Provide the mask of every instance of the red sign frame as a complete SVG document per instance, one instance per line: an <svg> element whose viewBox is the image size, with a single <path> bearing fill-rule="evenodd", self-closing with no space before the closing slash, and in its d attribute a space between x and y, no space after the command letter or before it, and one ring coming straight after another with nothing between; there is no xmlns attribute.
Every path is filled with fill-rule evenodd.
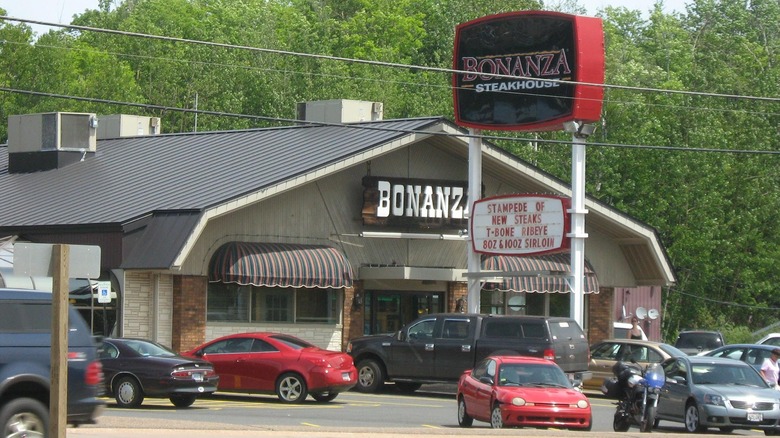
<svg viewBox="0 0 780 438"><path fill-rule="evenodd" d="M472 128L492 130L537 131L561 130L567 121L594 122L600 119L604 90L600 85L604 83L605 60L603 27L601 18L574 15L545 11L519 11L488 16L460 24L456 28L453 69L459 72L452 75L453 95L456 124Z"/></svg>
<svg viewBox="0 0 780 438"><path fill-rule="evenodd" d="M568 236L571 228L569 212L571 205L571 198L549 195L503 195L480 199L473 204L470 221L470 237L473 251L477 253L496 255L537 255L561 252L569 249L571 240Z"/></svg>

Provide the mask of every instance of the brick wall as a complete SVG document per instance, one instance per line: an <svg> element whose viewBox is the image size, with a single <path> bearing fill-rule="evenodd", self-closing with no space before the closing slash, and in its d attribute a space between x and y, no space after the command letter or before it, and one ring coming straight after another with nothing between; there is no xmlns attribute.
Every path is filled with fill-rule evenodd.
<svg viewBox="0 0 780 438"><path fill-rule="evenodd" d="M151 319L153 315L152 300L152 276L149 272L126 271L124 279L124 291L122 311L122 325L120 335L126 337L135 337L149 339L152 337Z"/></svg>
<svg viewBox="0 0 780 438"><path fill-rule="evenodd" d="M342 350L345 350L349 340L364 335L364 305L365 293L363 281L354 281L352 288L345 290L344 314L342 345ZM358 302L355 301L355 297L359 297Z"/></svg>
<svg viewBox="0 0 780 438"><path fill-rule="evenodd" d="M447 299L447 306L444 312L458 312L458 300L462 298L463 309L462 311L468 311L467 301L468 291L468 284L463 282L449 282L448 287L449 291Z"/></svg>
<svg viewBox="0 0 780 438"><path fill-rule="evenodd" d="M589 294L589 325L587 334L588 340L591 345L602 340L607 339L612 337L612 316L614 288L600 288L599 294Z"/></svg>
<svg viewBox="0 0 780 438"><path fill-rule="evenodd" d="M176 351L184 351L189 350L206 341L206 302L208 281L206 276L174 276L173 281L173 304L172 327L172 348Z"/></svg>

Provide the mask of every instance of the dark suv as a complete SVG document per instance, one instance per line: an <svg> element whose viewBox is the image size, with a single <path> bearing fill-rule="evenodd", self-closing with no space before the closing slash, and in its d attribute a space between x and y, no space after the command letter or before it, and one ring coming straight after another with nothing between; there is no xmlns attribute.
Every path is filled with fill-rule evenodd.
<svg viewBox="0 0 780 438"><path fill-rule="evenodd" d="M0 289L0 432L2 437L47 435L49 426L50 369L52 308L51 302L52 294L48 292L8 289ZM70 308L69 312L67 422L74 425L94 423L96 418L102 411L105 404L100 399L103 377L101 365L97 358L97 350L87 324L75 309Z"/></svg>
<svg viewBox="0 0 780 438"><path fill-rule="evenodd" d="M716 348L722 347L725 343L723 336L719 331L693 330L682 330L679 334L674 346L689 355L696 355L700 353L705 353Z"/></svg>

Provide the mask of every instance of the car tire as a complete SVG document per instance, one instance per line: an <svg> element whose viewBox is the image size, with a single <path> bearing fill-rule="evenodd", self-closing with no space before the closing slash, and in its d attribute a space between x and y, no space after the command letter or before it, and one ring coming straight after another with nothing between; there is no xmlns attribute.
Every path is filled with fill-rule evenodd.
<svg viewBox="0 0 780 438"><path fill-rule="evenodd" d="M322 393L313 393L311 394L313 399L318 402L322 403L327 402L329 402L335 399L338 395L338 393L334 392L326 392Z"/></svg>
<svg viewBox="0 0 780 438"><path fill-rule="evenodd" d="M496 429L500 429L504 427L503 419L501 413L501 409L499 404L495 404L491 411L491 416L490 420L491 428Z"/></svg>
<svg viewBox="0 0 780 438"><path fill-rule="evenodd" d="M144 399L144 395L140 385L136 379L132 377L127 376L119 379L114 387L114 394L118 407L125 408L134 408L140 406Z"/></svg>
<svg viewBox="0 0 780 438"><path fill-rule="evenodd" d="M278 378L276 385L276 393L280 401L287 403L302 403L306 398L308 394L307 386L305 381L299 374L293 373L286 373Z"/></svg>
<svg viewBox="0 0 780 438"><path fill-rule="evenodd" d="M458 398L458 406L457 415L458 423L460 427L471 427L473 423L473 418L467 413L467 409L465 401L462 396Z"/></svg>
<svg viewBox="0 0 780 438"><path fill-rule="evenodd" d="M707 427L703 427L700 422L699 410L695 403L692 402L687 404L684 417L684 423L686 431L690 433L701 432L705 431Z"/></svg>
<svg viewBox="0 0 780 438"><path fill-rule="evenodd" d="M360 361L357 366L358 374L357 384L356 384L355 389L360 392L367 393L373 393L378 391L384 384L384 379L385 379L382 367L375 359L366 359Z"/></svg>
<svg viewBox="0 0 780 438"><path fill-rule="evenodd" d="M195 401L197 399L197 395L176 395L169 398L169 399L173 405L179 408L186 408L191 406Z"/></svg>
<svg viewBox="0 0 780 438"><path fill-rule="evenodd" d="M655 420L656 408L655 406L647 406L646 408L645 417L642 421L640 427L640 432L652 432L653 425Z"/></svg>
<svg viewBox="0 0 780 438"><path fill-rule="evenodd" d="M409 382L396 382L395 385L398 390L403 393L408 394L414 393L416 391L423 385L419 383Z"/></svg>
<svg viewBox="0 0 780 438"><path fill-rule="evenodd" d="M44 404L37 400L30 398L16 398L5 404L0 411L0 436L7 437L22 436L32 438L42 438L47 436L49 424L48 408Z"/></svg>

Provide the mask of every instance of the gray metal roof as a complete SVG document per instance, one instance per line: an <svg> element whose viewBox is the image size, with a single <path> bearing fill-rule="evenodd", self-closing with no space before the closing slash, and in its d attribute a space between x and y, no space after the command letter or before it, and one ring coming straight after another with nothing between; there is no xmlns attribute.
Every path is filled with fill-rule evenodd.
<svg viewBox="0 0 780 438"><path fill-rule="evenodd" d="M162 135L99 140L96 153L84 161L53 170L24 174L8 174L8 149L0 147L0 192L3 198L0 213L0 229L56 225L123 224L161 210L203 210L211 206L267 187L342 160L361 151L371 149L443 121L439 117L386 121L344 126L301 125L288 127L237 131ZM369 126L377 129L356 129L355 126Z"/></svg>

